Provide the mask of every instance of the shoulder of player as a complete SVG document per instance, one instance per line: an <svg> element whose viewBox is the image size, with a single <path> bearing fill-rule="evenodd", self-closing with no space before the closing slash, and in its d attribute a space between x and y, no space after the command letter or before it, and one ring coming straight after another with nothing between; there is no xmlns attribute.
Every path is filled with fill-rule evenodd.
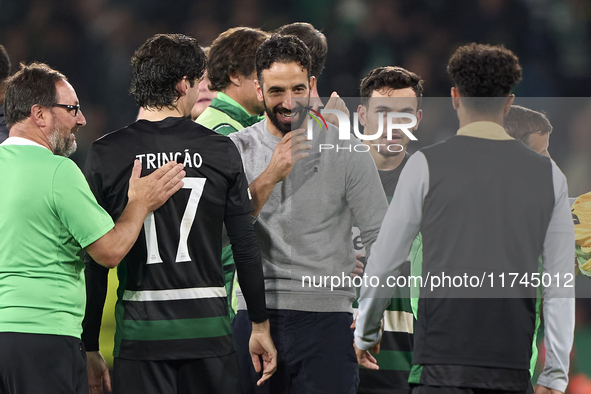
<svg viewBox="0 0 591 394"><path fill-rule="evenodd" d="M144 133L148 130L153 128L156 130L163 130L163 129L152 124L152 122L140 120L120 129L108 133L98 138L93 144L93 146L110 145L119 145L128 138L134 139L138 137L137 133L139 134ZM206 127L186 118L186 122L181 123L182 128L188 131L193 136L198 137L217 137L228 138ZM177 128L178 124L173 127Z"/></svg>

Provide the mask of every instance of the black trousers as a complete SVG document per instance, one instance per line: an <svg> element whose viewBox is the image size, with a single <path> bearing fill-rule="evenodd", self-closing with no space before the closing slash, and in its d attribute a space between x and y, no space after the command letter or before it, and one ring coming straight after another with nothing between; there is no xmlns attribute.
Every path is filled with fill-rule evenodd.
<svg viewBox="0 0 591 394"><path fill-rule="evenodd" d="M271 328L271 335L278 352L278 367L274 375L263 386L255 386L261 375L254 370L248 348L252 325L246 311L239 311L232 324L240 366L240 374L241 394L356 394L359 380L359 369L353 346L353 333L350 327L353 320L352 314L344 312L312 312L268 309Z"/></svg>
<svg viewBox="0 0 591 394"><path fill-rule="evenodd" d="M183 360L156 361L131 360L118 358L114 358L113 375L113 394L237 394L239 390L238 379L238 361L235 353L225 356L199 359Z"/></svg>
<svg viewBox="0 0 591 394"><path fill-rule="evenodd" d="M0 337L0 394L89 394L86 364L86 352L80 339L75 337L55 335L1 332Z"/></svg>

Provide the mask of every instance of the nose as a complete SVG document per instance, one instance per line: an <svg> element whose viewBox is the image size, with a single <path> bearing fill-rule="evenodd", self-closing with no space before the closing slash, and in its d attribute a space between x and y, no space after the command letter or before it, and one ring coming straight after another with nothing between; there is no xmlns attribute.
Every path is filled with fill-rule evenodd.
<svg viewBox="0 0 591 394"><path fill-rule="evenodd" d="M284 99L282 105L285 109L291 110L292 108L292 97L291 92L287 91L284 97Z"/></svg>
<svg viewBox="0 0 591 394"><path fill-rule="evenodd" d="M204 79L199 82L199 92L204 92L208 90L208 88L209 80L206 78L202 78Z"/></svg>
<svg viewBox="0 0 591 394"><path fill-rule="evenodd" d="M82 112L82 110L79 110L77 117L76 116L76 121L79 126L83 126L86 125L86 120Z"/></svg>

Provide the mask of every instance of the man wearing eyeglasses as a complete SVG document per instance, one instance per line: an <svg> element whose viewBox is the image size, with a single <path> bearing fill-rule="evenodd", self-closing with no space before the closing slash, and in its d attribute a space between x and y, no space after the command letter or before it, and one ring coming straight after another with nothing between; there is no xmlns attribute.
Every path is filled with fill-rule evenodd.
<svg viewBox="0 0 591 394"><path fill-rule="evenodd" d="M5 104L7 125L10 129L9 138L0 145L0 235L0 392L7 394L47 393L51 394L88 393L85 350L81 341L82 322L85 306L84 265L80 257L83 248L100 264L110 268L117 266L136 240L146 215L159 207L183 185L181 181L185 174L181 166L173 162L151 175L140 179L140 161L135 162L129 181L128 203L116 223L97 203L81 171L67 156L76 149L75 134L86 122L74 90L64 75L41 63L34 63L22 68L7 81Z"/></svg>

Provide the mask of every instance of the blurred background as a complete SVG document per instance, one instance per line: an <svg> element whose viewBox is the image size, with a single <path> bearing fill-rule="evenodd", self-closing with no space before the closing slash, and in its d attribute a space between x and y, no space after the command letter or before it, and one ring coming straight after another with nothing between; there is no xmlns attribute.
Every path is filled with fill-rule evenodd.
<svg viewBox="0 0 591 394"><path fill-rule="evenodd" d="M0 0L0 43L5 46L16 72L19 62L43 61L64 73L75 87L88 123L78 136L78 152L71 158L82 167L92 140L135 121L139 109L128 92L130 79L130 59L134 50L150 36L157 33L183 33L196 37L203 46L208 46L222 31L235 26L250 26L272 31L284 24L298 21L309 22L326 35L329 47L326 67L319 81L320 96L328 96L335 90L343 97L357 97L359 81L371 68L387 65L399 65L417 73L425 80L425 96L444 97L449 95L450 82L445 70L448 58L459 45L473 42L503 44L518 55L524 71L524 78L515 91L520 97L572 97L561 105L545 107L554 126L549 152L568 177L570 195L574 197L591 190L591 64L591 0L305 0L284 2L269 0L176 0L172 2L155 0ZM577 337L573 370L591 376L591 310L589 300L583 299L579 302ZM419 135L420 144L437 142L450 133L433 127Z"/></svg>

